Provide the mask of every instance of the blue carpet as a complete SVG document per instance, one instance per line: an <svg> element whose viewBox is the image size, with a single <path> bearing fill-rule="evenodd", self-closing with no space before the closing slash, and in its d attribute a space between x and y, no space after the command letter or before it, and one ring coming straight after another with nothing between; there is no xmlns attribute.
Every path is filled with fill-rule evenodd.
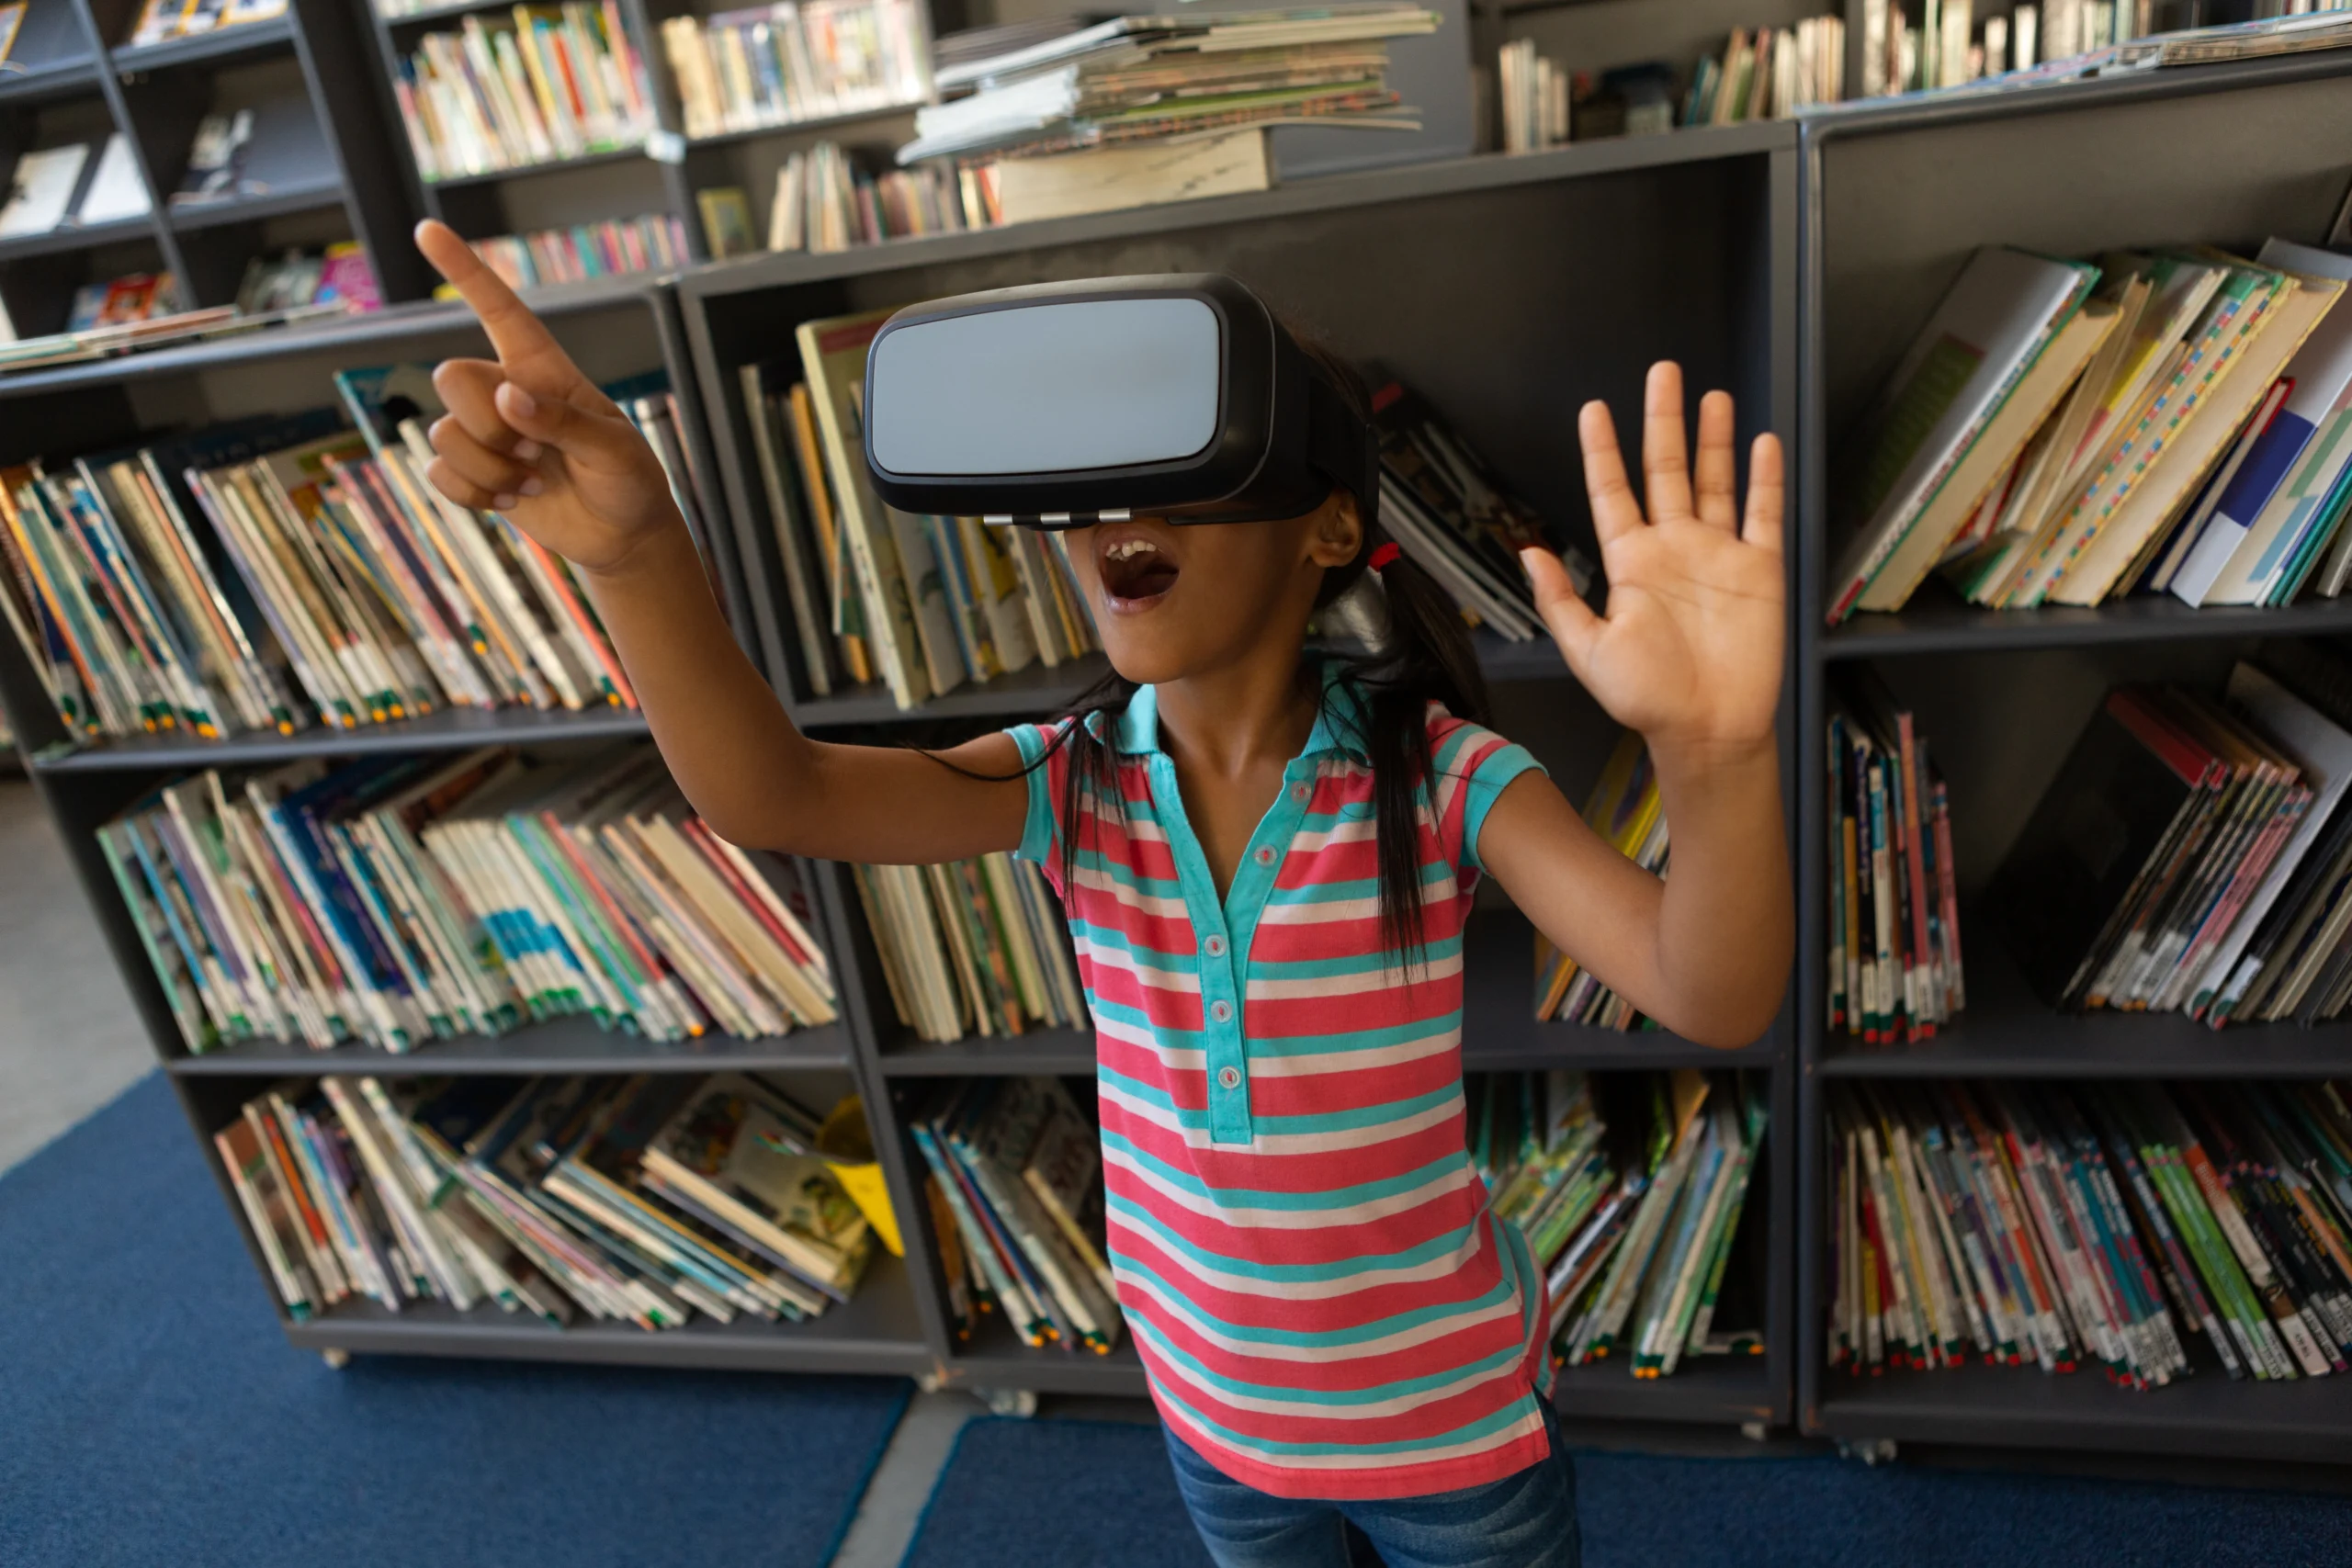
<svg viewBox="0 0 2352 1568"><path fill-rule="evenodd" d="M0 1180L0 1564L239 1564L243 1568L424 1562L442 1567L683 1563L820 1568L831 1555L911 1391L904 1380L723 1374L361 1357L340 1373L288 1345L167 1084L153 1076Z"/></svg>
<svg viewBox="0 0 2352 1568"><path fill-rule="evenodd" d="M1577 1466L1586 1568L2029 1568L2055 1562L2072 1568L2306 1568L2352 1562L2352 1501L2338 1498L1889 1466L1871 1468L1826 1457L1716 1461L1580 1451ZM901 1568L1207 1568L1208 1561L1183 1512L1157 1427L1091 1421L979 1419L965 1427Z"/></svg>

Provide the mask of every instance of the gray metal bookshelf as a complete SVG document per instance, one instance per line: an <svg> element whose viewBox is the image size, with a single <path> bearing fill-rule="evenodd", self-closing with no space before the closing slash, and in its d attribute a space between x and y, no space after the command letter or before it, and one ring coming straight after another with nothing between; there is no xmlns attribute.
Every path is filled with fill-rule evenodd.
<svg viewBox="0 0 2352 1568"><path fill-rule="evenodd" d="M1677 355L1698 383L1734 389L1748 429L1794 430L1795 128L1758 125L1335 176L1259 194L916 240L832 256L763 255L696 269L677 281L766 669L798 722L829 734L947 739L1057 711L1102 673L1101 660L957 689L903 713L875 687L817 695L806 681L738 375L743 364L792 358L800 321L1001 284L1143 270L1232 272L1343 354L1384 367L1431 399L1519 491L1573 534L1587 527L1572 416L1585 397L1605 396L1630 420L1648 362ZM845 867L819 868L848 1027L865 1056L869 1107L929 1332L948 1384L1089 1393L1141 1393L1144 1371L1131 1346L1107 1357L1025 1348L994 1314L965 1342L950 1335L931 1221L905 1122L947 1078L1042 1073L1092 1080L1091 1035L1064 1030L951 1044L922 1043L898 1023ZM1770 1078L1777 1130L1795 1125L1789 1019L1745 1050L1719 1053L1674 1039L1535 1021L1532 931L1507 904L1476 913L1465 952L1464 1069L1746 1067ZM1766 1354L1690 1365L1671 1379L1636 1382L1623 1364L1573 1369L1560 1378L1560 1409L1583 1417L1742 1425L1787 1421L1792 1372L1790 1249L1772 1245L1761 1273ZM1612 730L1551 648L1479 638L1505 731L1532 745L1574 796L1589 782ZM1774 1239L1792 1234L1791 1137L1775 1135L1766 1193L1748 1213Z"/></svg>
<svg viewBox="0 0 2352 1568"><path fill-rule="evenodd" d="M20 69L0 75L0 160L12 165L20 152L79 143L97 146L114 132L125 133L150 209L141 216L0 240L0 293L20 336L60 330L75 288L130 273L172 271L198 307L232 303L249 258L288 247L354 239L365 246L386 299L415 299L428 293L427 270L405 239L416 210L397 185L380 178L395 156L375 73L365 67L356 21L342 0L290 0L283 16L137 48L126 44L140 8L136 0L32 0L8 63ZM255 126L243 172L262 189L207 202L173 204L202 117L250 108Z"/></svg>
<svg viewBox="0 0 2352 1568"><path fill-rule="evenodd" d="M2050 1377L2030 1369L1980 1367L1858 1377L1825 1366L1826 1150L1822 1079L2286 1077L2352 1074L2352 1033L2338 1026L2209 1028L2175 1015L2061 1016L2031 997L1994 931L1970 922L1967 902L1997 864L2107 685L2123 680L2213 681L2261 638L2340 636L2352 629L2346 605L2324 601L2270 610L2191 610L2167 600L2131 599L2092 610L1979 611L1930 581L1901 615L1860 615L1833 630L1820 623L1828 551L1823 501L1829 452L1976 245L2007 243L2057 255L2198 242L2250 251L2270 233L2321 243L2352 178L2352 59L2337 53L2115 78L2038 92L1889 103L1814 118L1805 125L1798 637L1802 851L1800 887L1797 1397L1800 1428L1836 1438L2352 1461L2352 1403L2329 1379L2282 1384L2231 1382L2210 1361L2183 1384L2130 1392L2089 1371ZM1825 783L1821 737L1827 685L1841 664L1867 660L1918 716L1951 791L1968 978L1968 1010L1932 1040L1871 1049L1824 1027Z"/></svg>

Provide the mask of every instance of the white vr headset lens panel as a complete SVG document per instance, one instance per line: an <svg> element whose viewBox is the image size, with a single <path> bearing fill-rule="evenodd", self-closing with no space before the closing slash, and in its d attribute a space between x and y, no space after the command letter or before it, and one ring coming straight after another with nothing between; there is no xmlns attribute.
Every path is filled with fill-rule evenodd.
<svg viewBox="0 0 2352 1568"><path fill-rule="evenodd" d="M911 322L876 340L871 370L869 452L876 468L905 477L1070 474L1181 461L1204 453L1219 433L1225 347L1218 313L1195 298L1132 298L1034 304Z"/></svg>

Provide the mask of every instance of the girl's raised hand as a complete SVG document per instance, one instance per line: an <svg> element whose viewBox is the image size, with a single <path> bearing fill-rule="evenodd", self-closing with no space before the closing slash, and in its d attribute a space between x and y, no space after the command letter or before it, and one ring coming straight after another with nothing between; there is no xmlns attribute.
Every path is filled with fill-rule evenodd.
<svg viewBox="0 0 2352 1568"><path fill-rule="evenodd" d="M1695 477L1686 446L1679 367L1664 361L1653 367L1646 382L1643 456L1648 516L1629 484L1609 412L1598 400L1580 410L1579 427L1588 490L1609 589L1605 611L1598 615L1578 597L1559 558L1539 548L1522 552L1540 611L1572 671L1614 718L1643 734L1653 750L1701 761L1770 745L1781 683L1784 586L1782 558L1783 472L1781 446L1773 434L1759 434L1752 446L1744 523L1736 499L1733 400L1722 391L1709 392L1701 403Z"/></svg>
<svg viewBox="0 0 2352 1568"><path fill-rule="evenodd" d="M499 512L539 544L592 572L608 570L623 562L640 542L681 523L666 477L649 444L618 409L572 362L544 325L451 229L429 220L414 231L419 249L472 309L490 338L495 360L450 359L436 367L433 382L448 411L428 432L436 456L425 472L436 488L460 505Z"/></svg>

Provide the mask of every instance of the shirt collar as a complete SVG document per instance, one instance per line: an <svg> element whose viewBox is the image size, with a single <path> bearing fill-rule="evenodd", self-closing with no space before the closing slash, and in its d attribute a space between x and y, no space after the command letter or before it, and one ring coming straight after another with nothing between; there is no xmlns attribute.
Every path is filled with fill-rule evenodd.
<svg viewBox="0 0 2352 1568"><path fill-rule="evenodd" d="M1322 665L1323 697L1312 730L1300 755L1302 760L1332 751L1341 751L1368 767L1368 723L1352 685L1342 679L1346 666L1332 659ZM1147 684L1139 686L1115 723L1114 750L1120 753L1141 755L1159 751L1156 686ZM1100 739L1104 728L1100 710L1086 716L1087 728Z"/></svg>

